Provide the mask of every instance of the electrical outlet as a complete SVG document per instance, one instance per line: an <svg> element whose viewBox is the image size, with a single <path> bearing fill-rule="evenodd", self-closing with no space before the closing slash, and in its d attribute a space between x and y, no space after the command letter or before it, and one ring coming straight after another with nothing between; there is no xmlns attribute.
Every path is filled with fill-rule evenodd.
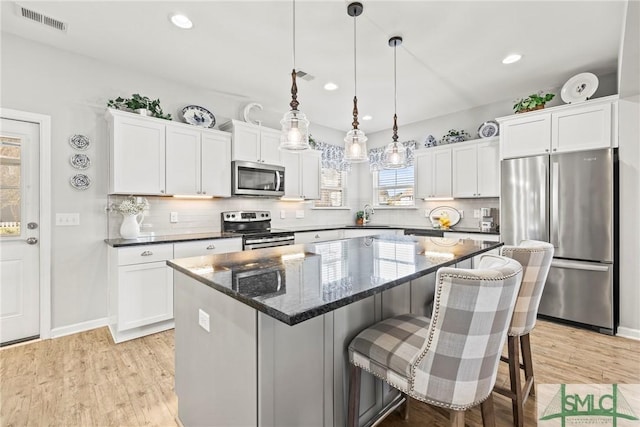
<svg viewBox="0 0 640 427"><path fill-rule="evenodd" d="M461 220L463 217L464 219L464 212L463 210L459 210Z"/></svg>
<svg viewBox="0 0 640 427"><path fill-rule="evenodd" d="M280 217L281 219L285 219L286 217L286 212L285 210L281 210L280 213Z"/></svg>
<svg viewBox="0 0 640 427"><path fill-rule="evenodd" d="M178 221L178 212L170 212L170 222L173 223L177 223Z"/></svg>
<svg viewBox="0 0 640 427"><path fill-rule="evenodd" d="M80 220L79 213L56 213L56 226L76 226L80 224Z"/></svg>
<svg viewBox="0 0 640 427"><path fill-rule="evenodd" d="M296 217L297 219L301 219L304 218L304 210L296 210Z"/></svg>
<svg viewBox="0 0 640 427"><path fill-rule="evenodd" d="M480 210L478 209L474 209L473 212L473 218L480 218Z"/></svg>
<svg viewBox="0 0 640 427"><path fill-rule="evenodd" d="M201 326L205 331L210 332L210 318L209 314L205 312L201 309L199 309L198 316L199 326Z"/></svg>

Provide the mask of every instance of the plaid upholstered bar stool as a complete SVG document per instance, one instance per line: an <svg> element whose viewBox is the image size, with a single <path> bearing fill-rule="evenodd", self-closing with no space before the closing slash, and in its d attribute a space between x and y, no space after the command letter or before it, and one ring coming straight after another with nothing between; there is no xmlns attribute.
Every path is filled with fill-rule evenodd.
<svg viewBox="0 0 640 427"><path fill-rule="evenodd" d="M492 393L495 383L499 361L522 277L522 266L510 258L493 255L484 255L478 269L441 268L437 271L434 306L431 318L408 314L385 319L359 333L349 344L350 375L349 388L348 427L358 427L361 369L380 378L405 395L429 404L451 410L451 426L463 427L465 410L480 404L485 426L495 426Z"/></svg>
<svg viewBox="0 0 640 427"><path fill-rule="evenodd" d="M517 260L523 267L523 278L508 333L508 358L501 357L502 361L509 362L510 388L496 387L495 391L510 398L512 402L514 426L522 427L524 423L524 405L529 395L534 395L534 377L529 334L535 325L541 297L553 257L554 251L554 246L546 242L530 240L524 240L517 246L503 246L501 252L503 256ZM520 369L524 370L525 378L524 386L521 382ZM519 345L522 353L522 365L520 362Z"/></svg>

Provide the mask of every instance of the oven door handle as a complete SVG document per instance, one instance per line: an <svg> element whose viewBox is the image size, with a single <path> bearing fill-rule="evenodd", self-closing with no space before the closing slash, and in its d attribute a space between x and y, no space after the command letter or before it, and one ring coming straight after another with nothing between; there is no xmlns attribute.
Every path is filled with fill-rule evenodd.
<svg viewBox="0 0 640 427"><path fill-rule="evenodd" d="M255 249L268 248L280 246L293 245L293 240L286 240L282 241L276 242L261 243L251 244L245 243L244 250L251 250Z"/></svg>

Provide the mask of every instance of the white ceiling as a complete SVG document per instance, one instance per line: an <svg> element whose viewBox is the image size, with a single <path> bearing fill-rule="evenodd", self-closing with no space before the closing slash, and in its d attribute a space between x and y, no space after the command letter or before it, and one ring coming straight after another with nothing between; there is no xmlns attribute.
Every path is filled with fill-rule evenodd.
<svg viewBox="0 0 640 427"><path fill-rule="evenodd" d="M390 36L401 35L405 41L397 51L398 85L398 116L400 125L502 100L511 100L538 90L559 87L572 75L586 71L603 74L616 71L626 1L386 1L364 0L364 13L357 18L358 38L358 94L360 115L371 114L375 119L360 125L367 132L390 128L393 114L393 49L386 44ZM184 83L231 95L241 101L261 103L266 109L281 114L288 109L292 58L292 1L138 1L86 1L18 2L26 7L67 23L69 27L66 35L16 16L13 2L2 0L2 30L36 41ZM297 0L296 32L297 67L315 76L313 82L298 81L300 108L312 122L342 130L350 128L353 91L353 19L347 15L345 0L313 1ZM168 18L172 12L183 12L193 20L195 28L185 31L171 25ZM512 52L522 53L523 60L508 66L501 63L503 57ZM339 89L332 93L322 89L327 81L338 83Z"/></svg>

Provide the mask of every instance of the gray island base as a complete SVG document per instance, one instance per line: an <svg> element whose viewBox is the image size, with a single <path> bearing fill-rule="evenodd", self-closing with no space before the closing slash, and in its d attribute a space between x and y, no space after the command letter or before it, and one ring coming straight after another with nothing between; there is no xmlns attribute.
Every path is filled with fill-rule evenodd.
<svg viewBox="0 0 640 427"><path fill-rule="evenodd" d="M344 426L346 421L348 390L348 344L357 333L382 319L407 312L430 316L437 269L443 266L472 267L474 257L500 247L501 243L414 236L376 236L175 260L167 262L174 270L175 347L176 351L175 390L178 397L178 420L185 426L268 426L279 427ZM364 372L361 381L360 425L365 425L398 397L397 392Z"/></svg>

